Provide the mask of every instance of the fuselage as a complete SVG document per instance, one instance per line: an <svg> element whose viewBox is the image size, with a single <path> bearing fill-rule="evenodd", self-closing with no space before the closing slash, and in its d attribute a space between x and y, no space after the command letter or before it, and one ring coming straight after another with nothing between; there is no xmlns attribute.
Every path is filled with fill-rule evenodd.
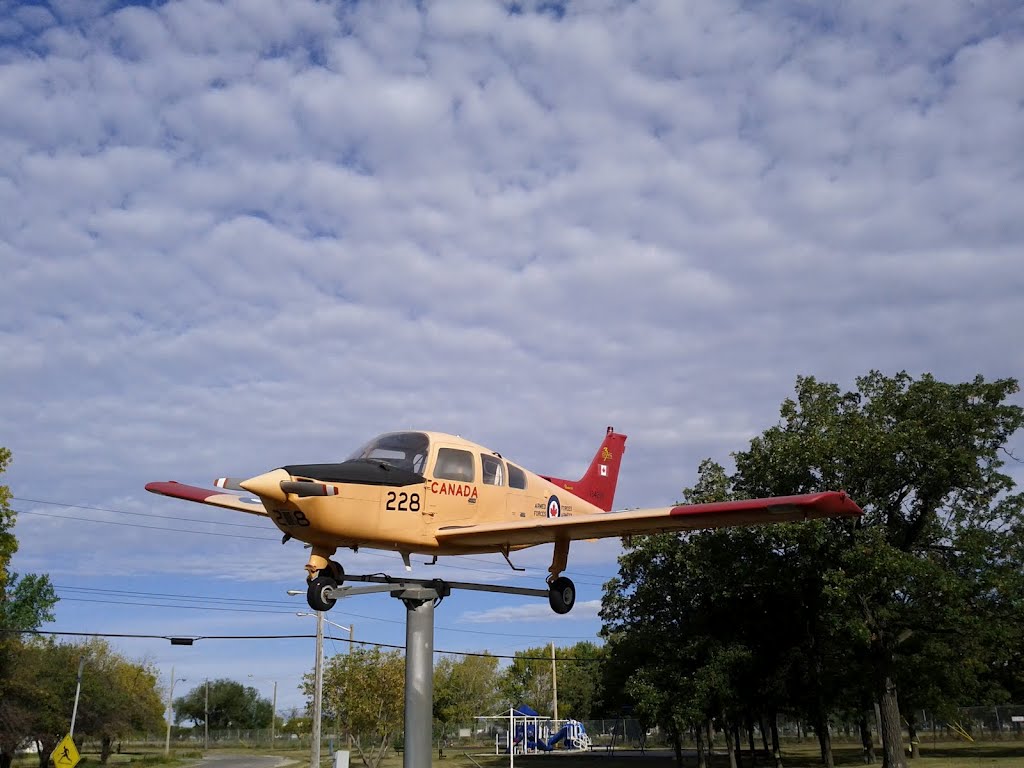
<svg viewBox="0 0 1024 768"><path fill-rule="evenodd" d="M283 501L263 499L272 520L284 533L317 547L362 547L437 555L460 554L487 551L491 548L441 545L436 535L438 530L533 518L564 517L602 513L601 509L561 487L484 447L457 436L435 432L396 432L378 436L348 460L375 462L421 477L422 481L399 486L350 482L332 483L336 495L303 497L288 493Z"/></svg>

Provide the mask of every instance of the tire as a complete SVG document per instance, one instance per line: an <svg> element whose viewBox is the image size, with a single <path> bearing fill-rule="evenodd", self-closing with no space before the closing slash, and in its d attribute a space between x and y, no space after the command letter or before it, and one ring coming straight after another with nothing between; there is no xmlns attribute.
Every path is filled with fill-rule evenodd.
<svg viewBox="0 0 1024 768"><path fill-rule="evenodd" d="M336 599L326 597L324 593L327 589L332 589L337 587L337 583L329 577L319 575L309 583L307 591L307 602L310 608L316 611L328 611L332 609L336 603Z"/></svg>
<svg viewBox="0 0 1024 768"><path fill-rule="evenodd" d="M339 562L332 560L328 560L327 567L319 572L318 575L323 575L339 583L343 582L344 576L344 569Z"/></svg>
<svg viewBox="0 0 1024 768"><path fill-rule="evenodd" d="M549 605L556 614L566 614L571 610L574 605L576 597L575 587L572 581L565 577L559 577L549 586Z"/></svg>

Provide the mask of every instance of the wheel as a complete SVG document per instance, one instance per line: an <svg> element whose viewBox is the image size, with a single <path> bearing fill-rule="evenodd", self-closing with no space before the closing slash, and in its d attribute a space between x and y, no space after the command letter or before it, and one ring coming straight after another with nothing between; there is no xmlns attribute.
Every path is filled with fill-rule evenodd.
<svg viewBox="0 0 1024 768"><path fill-rule="evenodd" d="M321 571L320 571L318 575L324 575L339 583L343 582L344 570L339 562L332 560L328 560L327 567Z"/></svg>
<svg viewBox="0 0 1024 768"><path fill-rule="evenodd" d="M324 593L329 589L333 589L337 587L337 582L327 576L317 575L309 584L307 591L307 602L311 609L318 611L329 611L336 604L336 599L327 597Z"/></svg>
<svg viewBox="0 0 1024 768"><path fill-rule="evenodd" d="M552 582L549 588L549 602L552 609L556 614L566 614L571 610L575 602L576 595L574 583L568 578L564 577L559 577Z"/></svg>

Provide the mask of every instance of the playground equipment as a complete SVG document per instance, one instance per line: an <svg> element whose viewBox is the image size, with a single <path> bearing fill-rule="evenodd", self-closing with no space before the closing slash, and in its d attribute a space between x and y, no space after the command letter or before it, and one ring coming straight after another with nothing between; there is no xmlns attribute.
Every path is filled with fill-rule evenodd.
<svg viewBox="0 0 1024 768"><path fill-rule="evenodd" d="M507 724L504 735L495 734L495 754L506 753L511 757L516 754L535 754L554 751L561 742L569 750L588 750L592 748L592 744L584 726L581 722L572 719L555 721L538 713L529 706L521 705L499 715L478 717L482 720L497 720Z"/></svg>

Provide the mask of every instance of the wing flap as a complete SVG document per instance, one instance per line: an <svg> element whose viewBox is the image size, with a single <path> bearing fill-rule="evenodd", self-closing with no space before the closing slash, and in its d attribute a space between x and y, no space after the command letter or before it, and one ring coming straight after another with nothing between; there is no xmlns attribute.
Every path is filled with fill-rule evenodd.
<svg viewBox="0 0 1024 768"><path fill-rule="evenodd" d="M815 494L636 510L556 518L542 518L439 529L436 534L439 543L458 546L527 546L563 540L593 539L654 533L796 521L843 516L859 516L863 511L843 492L824 492Z"/></svg>
<svg viewBox="0 0 1024 768"><path fill-rule="evenodd" d="M267 511L262 503L218 490L210 490L173 481L165 482L152 482L145 485L146 490L156 494L248 513L256 515L267 516Z"/></svg>

